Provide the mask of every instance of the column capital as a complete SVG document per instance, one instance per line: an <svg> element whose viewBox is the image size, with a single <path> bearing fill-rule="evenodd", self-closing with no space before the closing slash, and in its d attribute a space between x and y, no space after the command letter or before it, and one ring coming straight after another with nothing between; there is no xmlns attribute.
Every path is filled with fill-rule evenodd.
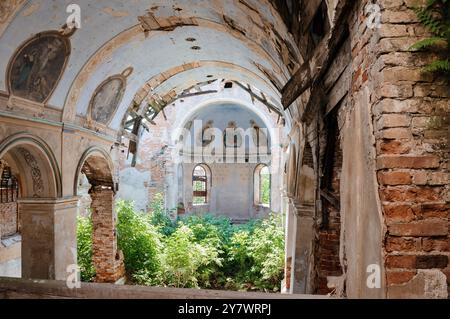
<svg viewBox="0 0 450 319"><path fill-rule="evenodd" d="M315 206L312 204L303 203L299 203L296 199L292 198L289 198L289 205L290 205L294 208L294 212L296 216L303 217L307 217L314 218L315 216Z"/></svg>

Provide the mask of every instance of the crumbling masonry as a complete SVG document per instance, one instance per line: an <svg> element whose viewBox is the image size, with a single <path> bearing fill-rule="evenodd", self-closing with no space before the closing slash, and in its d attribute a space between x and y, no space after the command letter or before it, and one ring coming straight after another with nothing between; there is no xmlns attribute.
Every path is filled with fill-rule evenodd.
<svg viewBox="0 0 450 319"><path fill-rule="evenodd" d="M117 245L115 200L125 194L134 194L145 211L155 192L166 191L166 206L188 214L192 195L191 171L197 163L177 167L169 154L177 136L163 136L165 129L183 127L203 110L212 110L216 104L239 106L252 114L252 120L259 118L274 132L281 132L273 143L280 151L271 153L272 182L270 207L262 207L253 201L251 167L246 162L245 191L239 188L240 208L251 216L275 211L286 216L286 264L282 292L294 294L327 294L351 298L448 298L450 244L449 240L450 194L450 87L444 75L423 72L423 66L436 58L434 53L409 50L412 44L430 35L418 20L413 8L426 2L422 0L248 0L200 2L192 0L142 1L120 6L105 0L80 3L82 27L78 29L67 23L64 2L4 0L0 4L0 177L18 182L1 184L2 191L17 192L11 199L0 199L0 298L31 294L27 281L2 278L11 277L58 280L62 286L67 278L67 267L76 264L76 219L80 194L79 180L87 180L91 201L86 201L93 218L94 263L97 271L97 289L54 293L57 298L80 293L90 297L115 293L100 283L120 283L125 273L122 253ZM32 294L49 296L47 283L41 284ZM224 170L208 179L215 188ZM238 121L241 113L234 111L228 115ZM128 296L143 293L130 287Z"/></svg>

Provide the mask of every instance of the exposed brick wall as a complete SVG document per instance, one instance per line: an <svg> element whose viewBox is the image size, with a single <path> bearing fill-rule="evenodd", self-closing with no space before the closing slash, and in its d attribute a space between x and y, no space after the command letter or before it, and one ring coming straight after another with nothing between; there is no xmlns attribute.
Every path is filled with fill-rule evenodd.
<svg viewBox="0 0 450 319"><path fill-rule="evenodd" d="M413 1L385 1L380 3L385 10L382 13L382 26L379 32L380 36L377 46L375 66L370 79L376 83L376 93L372 95L375 133L379 192L387 228L385 240L386 262L386 277L388 286L405 283L411 280L419 269L442 269L450 279L448 260L450 253L449 225L448 220L450 213L450 155L449 138L450 86L446 85L442 78L421 72L421 67L433 58L429 53L408 53L408 48L425 34L423 27L416 23L416 18L412 9ZM365 81L362 76L355 81ZM362 71L367 70L362 62Z"/></svg>
<svg viewBox="0 0 450 319"><path fill-rule="evenodd" d="M114 193L112 190L100 187L94 187L90 192L92 201L91 205L92 211L93 233L93 262L96 269L96 282L115 282L124 276L125 272L122 253L118 249L117 245L116 222L116 218L114 210Z"/></svg>
<svg viewBox="0 0 450 319"><path fill-rule="evenodd" d="M18 232L18 224L19 223L17 213L17 203L18 202L14 201L9 203L0 203L0 237L4 237L12 235Z"/></svg>
<svg viewBox="0 0 450 319"><path fill-rule="evenodd" d="M317 276L315 285L317 294L327 294L332 292L332 289L328 288L327 283L328 283L327 276L342 276L342 268L339 255L340 247L341 215L339 210L334 207L326 200L322 200L323 205L322 208L327 219L318 231L318 239L316 245L316 270ZM342 167L342 152L339 145L339 136L336 136L336 147L333 161L332 180L330 192L339 200L340 195L340 178Z"/></svg>
<svg viewBox="0 0 450 319"><path fill-rule="evenodd" d="M312 150L311 146L308 142L305 147L304 153L302 161L302 165L306 165L312 168L314 167L314 162Z"/></svg>
<svg viewBox="0 0 450 319"><path fill-rule="evenodd" d="M329 226L319 229L316 256L316 269L317 273L316 286L316 294L327 294L333 291L327 287L327 276L338 276L342 275L342 271L339 257L340 235L340 213L329 204L325 204L323 208L329 216Z"/></svg>
<svg viewBox="0 0 450 319"><path fill-rule="evenodd" d="M422 269L435 269L427 273L436 280L443 278L436 269L442 270L449 279L450 274L449 259L450 169L450 119L450 86L437 76L423 73L421 68L434 58L433 54L422 52L411 53L408 48L427 34L412 9L420 3L412 0L380 0L375 2L381 6L381 28L368 28L367 21L366 5L374 2L367 0L353 2L353 11L348 15L350 49L343 44L334 58L333 63L340 60L349 72L343 70L322 102L328 111L340 104L339 127L343 128L346 165L343 179L348 185L342 185L342 194L339 194L340 172L334 167L331 191L337 198L342 197L341 207L342 223L340 214L330 203L323 201L322 210L330 220L317 230L316 246L314 251L316 274L316 293L328 293L326 276L340 276L339 247L341 243L347 291L353 296L389 297L389 287L395 285L405 293L427 296L427 289L441 291L428 285L403 288L399 284L409 282ZM295 109L291 114L305 121L305 136L321 159L326 157L327 133L330 129L328 123L322 119L318 108L316 113L311 112L305 116L296 116ZM366 266L376 263L382 267L387 290L368 289L365 283ZM340 63L334 63L327 74L336 75ZM322 176L326 162L320 159L318 175ZM354 172L349 154L356 155ZM344 242L339 243L340 226L344 235ZM372 225L367 233L360 225ZM330 86L331 80L327 78L323 85ZM362 238L368 241L360 243L353 240ZM372 247L371 251L361 252L366 247ZM311 137L311 131L317 132L318 136Z"/></svg>
<svg viewBox="0 0 450 319"><path fill-rule="evenodd" d="M150 183L148 187L149 202L152 202L155 194L161 193L165 194L166 178L167 173L172 170L174 165L171 156L171 151L168 147L167 133L172 125L171 121L164 118L163 114L159 114L154 120L155 124L149 127L150 131L149 130L148 138L141 142L139 152L140 163L135 167L139 170L146 171L150 171ZM173 118L175 110L174 105L169 105L164 112L169 119Z"/></svg>

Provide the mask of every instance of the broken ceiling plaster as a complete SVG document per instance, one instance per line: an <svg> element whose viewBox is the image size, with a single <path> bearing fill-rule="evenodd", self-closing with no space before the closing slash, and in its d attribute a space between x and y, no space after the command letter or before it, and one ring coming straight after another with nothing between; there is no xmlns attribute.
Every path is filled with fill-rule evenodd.
<svg viewBox="0 0 450 319"><path fill-rule="evenodd" d="M113 17L124 17L129 15L129 12L125 11L118 11L113 8L109 7L105 7L103 10L103 12Z"/></svg>

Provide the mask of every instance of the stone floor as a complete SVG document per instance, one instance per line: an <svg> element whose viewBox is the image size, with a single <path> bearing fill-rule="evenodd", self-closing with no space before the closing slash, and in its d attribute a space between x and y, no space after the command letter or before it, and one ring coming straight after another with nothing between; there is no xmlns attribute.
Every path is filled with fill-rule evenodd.
<svg viewBox="0 0 450 319"><path fill-rule="evenodd" d="M0 299L64 299L68 298L79 299L163 299L326 299L330 298L326 296L310 295L302 295L243 292L192 289L132 286L108 284L86 283L81 283L81 288L69 289L64 281L36 280L29 280L10 278L0 278Z"/></svg>

